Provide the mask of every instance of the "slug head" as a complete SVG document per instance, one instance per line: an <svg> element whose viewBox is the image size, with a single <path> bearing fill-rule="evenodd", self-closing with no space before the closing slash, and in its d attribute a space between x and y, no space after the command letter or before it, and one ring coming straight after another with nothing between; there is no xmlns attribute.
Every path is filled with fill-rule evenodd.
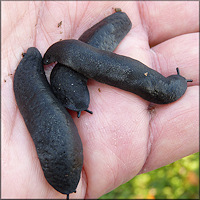
<svg viewBox="0 0 200 200"><path fill-rule="evenodd" d="M63 51L63 42L61 41L59 42L57 42L50 46L47 50L43 57L43 64L46 65L50 64L57 61L58 58Z"/></svg>
<svg viewBox="0 0 200 200"><path fill-rule="evenodd" d="M74 51L74 47L77 47L77 41L73 39L69 39L71 40L64 40L57 42L53 44L49 47L44 55L43 60L43 64L46 65L51 63L56 62L56 61L61 63L64 64L63 61L64 60L68 59L69 55L74 53L75 55L76 49ZM80 42L79 40L78 44L78 46Z"/></svg>
<svg viewBox="0 0 200 200"><path fill-rule="evenodd" d="M177 75L172 75L168 77L167 78L169 82L169 88L170 92L172 95L172 97L173 101L178 100L185 92L187 88L187 82L192 82L192 80L191 79L187 79L180 75L179 70L180 69L176 68L177 72Z"/></svg>
<svg viewBox="0 0 200 200"><path fill-rule="evenodd" d="M46 65L50 64L56 61L56 60L55 56L52 56L46 53L45 54L43 58L43 64Z"/></svg>

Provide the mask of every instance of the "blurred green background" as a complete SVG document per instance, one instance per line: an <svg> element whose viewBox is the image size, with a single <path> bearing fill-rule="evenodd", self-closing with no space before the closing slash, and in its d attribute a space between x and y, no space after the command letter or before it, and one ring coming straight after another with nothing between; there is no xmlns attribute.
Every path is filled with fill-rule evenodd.
<svg viewBox="0 0 200 200"><path fill-rule="evenodd" d="M128 182L120 186L111 192L104 195L98 199L199 199L199 153L196 153L181 159L173 163L150 172L136 176Z"/></svg>

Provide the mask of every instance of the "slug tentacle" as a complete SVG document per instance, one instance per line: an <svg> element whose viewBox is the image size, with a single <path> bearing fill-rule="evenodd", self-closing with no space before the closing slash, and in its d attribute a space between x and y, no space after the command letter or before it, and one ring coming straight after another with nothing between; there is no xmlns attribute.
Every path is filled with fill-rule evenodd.
<svg viewBox="0 0 200 200"><path fill-rule="evenodd" d="M180 75L180 72L178 67L176 68L177 72L177 75ZM186 79L187 82L193 82L193 80L191 79Z"/></svg>

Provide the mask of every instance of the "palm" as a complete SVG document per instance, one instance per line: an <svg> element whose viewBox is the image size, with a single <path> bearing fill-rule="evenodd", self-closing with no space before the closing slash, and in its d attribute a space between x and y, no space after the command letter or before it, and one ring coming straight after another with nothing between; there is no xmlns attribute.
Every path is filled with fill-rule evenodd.
<svg viewBox="0 0 200 200"><path fill-rule="evenodd" d="M2 163L3 196L14 198L63 198L67 197L55 191L46 181L39 163L34 145L16 105L13 90L13 74L21 58L21 53L26 51L29 46L36 46L43 55L49 46L60 39L76 39L87 29L111 13L112 7L121 7L129 16L133 24L132 29L114 52L137 59L165 75L176 74L175 68L178 66L182 75L189 79L193 79L184 96L176 102L168 105L155 105L154 109L149 109L150 103L131 93L90 80L88 84L91 100L89 109L93 111L93 115L83 112L80 119L76 118L76 113L71 113L79 131L83 143L84 153L84 165L80 182L76 193L69 197L86 198L97 198L137 175L161 167L185 156L198 151L198 51L198 32L198 25L196 3L189 4L192 10L179 3L179 7L182 6L185 17L190 20L189 29L186 21L182 20L178 13L174 12L174 20L164 15L176 9L176 3L161 3L157 2L151 3L125 2L127 3L111 2L46 2L3 2L3 33L2 43L3 47L2 78ZM157 13L156 17L152 15L156 9L159 4L163 10ZM169 25L168 29L161 29L165 26L159 25L162 20ZM61 28L56 26L62 20ZM149 48L149 44L155 47Z"/></svg>

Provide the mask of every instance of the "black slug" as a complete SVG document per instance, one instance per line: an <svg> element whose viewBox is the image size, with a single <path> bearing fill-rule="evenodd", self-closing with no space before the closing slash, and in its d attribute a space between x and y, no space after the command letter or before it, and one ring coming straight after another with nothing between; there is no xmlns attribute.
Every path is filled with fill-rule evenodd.
<svg viewBox="0 0 200 200"><path fill-rule="evenodd" d="M42 63L42 57L39 51L36 48L32 47L27 50L17 68L14 77L14 93L19 110L23 117L28 130L29 131L34 142L41 165L46 179L49 183L51 185L58 191L69 196L69 194L75 191L79 181L83 163L83 152L81 140L76 127L70 115L59 101L54 95L46 78Z"/></svg>
<svg viewBox="0 0 200 200"><path fill-rule="evenodd" d="M85 110L86 111L92 113L88 108L90 100L89 93L87 86L87 78L81 74L68 67L64 66L58 62L53 69L50 76L50 82L54 93L58 99L62 102L65 107L78 112L78 117L80 117L81 111ZM96 24L86 31L80 36L79 40L91 45L97 48L104 50L110 51L114 51L117 46L120 42L130 30L132 25L126 13L121 12L117 12L103 19L103 20Z"/></svg>
<svg viewBox="0 0 200 200"><path fill-rule="evenodd" d="M81 113L83 110L88 112L92 114L92 112L88 110L88 108L90 100L89 93L87 85L87 78L81 74L66 66L59 63L57 63L52 70L50 77L50 81L53 92L63 105L64 106L69 109L77 112L78 119L80 117Z"/></svg>
<svg viewBox="0 0 200 200"><path fill-rule="evenodd" d="M95 80L136 94L148 101L159 104L165 104L173 102L180 98L185 92L187 88L187 82L192 80L187 80L181 76L177 70L177 75L172 75L166 78L162 75L154 70L149 68L145 65L137 60L124 56L118 55L114 53L98 49L91 46L87 44L77 40L63 40L52 45L46 52L43 58L43 64L49 64L56 61L60 63L68 66L87 77Z"/></svg>

